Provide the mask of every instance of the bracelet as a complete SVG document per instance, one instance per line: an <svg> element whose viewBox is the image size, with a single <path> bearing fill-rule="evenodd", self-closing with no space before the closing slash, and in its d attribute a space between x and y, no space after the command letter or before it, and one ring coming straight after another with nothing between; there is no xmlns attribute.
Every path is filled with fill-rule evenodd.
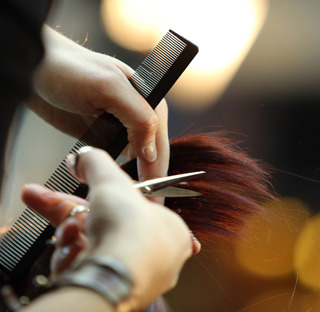
<svg viewBox="0 0 320 312"><path fill-rule="evenodd" d="M111 257L97 257L86 259L77 266L72 268L72 270L65 273L55 282L51 285L50 289L55 289L67 286L73 286L85 288L92 290L100 295L117 309L117 311L131 311L132 309L128 300L131 294L133 286L133 282L130 274L126 267L122 263Z"/></svg>

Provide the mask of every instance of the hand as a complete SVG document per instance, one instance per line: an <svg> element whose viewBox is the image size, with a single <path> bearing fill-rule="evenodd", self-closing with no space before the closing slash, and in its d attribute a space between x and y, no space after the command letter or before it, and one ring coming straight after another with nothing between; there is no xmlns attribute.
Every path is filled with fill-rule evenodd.
<svg viewBox="0 0 320 312"><path fill-rule="evenodd" d="M51 223L57 229L55 233L56 243L54 252L51 259L51 273L53 278L54 278L70 267L81 251L85 250L87 246L87 239L85 235L85 225L88 214L86 213L79 213L71 218L70 213L75 207L80 205L85 206L89 205L87 201L76 196L59 192L54 192L38 184L26 184L22 191L22 200L30 207L36 211Z"/></svg>
<svg viewBox="0 0 320 312"><path fill-rule="evenodd" d="M122 62L112 57L91 51L66 38L48 27L45 27L43 32L46 51L45 57L35 76L34 85L36 93L32 96L28 102L29 107L48 122L64 132L77 137L83 134L93 120L104 111L111 113L120 120L127 129L129 145L124 154L128 157L138 157L138 172L140 180L163 176L167 174L169 158L169 148L167 128L167 106L164 99L154 111L138 92L133 88L128 79L133 74L133 70Z"/></svg>
<svg viewBox="0 0 320 312"><path fill-rule="evenodd" d="M37 186L25 186L22 197L26 204L33 208L56 225L61 225L58 229L63 236L58 237L58 246L59 246L68 229L76 229L71 236L73 236L69 243L76 242L82 244L81 235L85 233L87 237L84 251L94 255L107 255L112 256L127 265L132 274L135 286L134 293L139 295L134 298L138 307L146 307L157 297L173 287L176 283L181 269L185 261L192 255L192 245L190 232L185 224L177 214L160 205L148 201L139 191L134 189L131 180L110 158L106 153L100 150L94 149L81 155L77 163L77 177L88 185L90 190L88 203L73 196L53 193ZM66 218L75 204L89 205L90 211L84 224L83 220L84 214L78 214L76 218Z"/></svg>

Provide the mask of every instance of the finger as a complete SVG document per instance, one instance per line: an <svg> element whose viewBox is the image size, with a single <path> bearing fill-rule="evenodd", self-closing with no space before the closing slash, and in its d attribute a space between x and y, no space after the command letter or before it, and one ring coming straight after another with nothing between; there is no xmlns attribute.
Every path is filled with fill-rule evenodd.
<svg viewBox="0 0 320 312"><path fill-rule="evenodd" d="M138 175L140 181L149 179L154 178L166 176L167 174L169 163L169 157L170 153L169 150L168 125L168 109L166 101L163 99L160 103L155 110L159 120L159 124L156 135L156 143L158 154L157 160L155 162L151 163L141 158L138 159ZM121 154L128 160L130 160L136 157L134 153L131 145L129 144L123 151Z"/></svg>
<svg viewBox="0 0 320 312"><path fill-rule="evenodd" d="M156 145L158 153L158 156L156 161L152 163L148 162L144 158L138 157L138 172L139 180L144 180L166 176L167 174L169 163L169 150L168 127L168 110L167 105L165 100L162 100L156 109L157 117L158 115L159 125L156 134Z"/></svg>
<svg viewBox="0 0 320 312"><path fill-rule="evenodd" d="M138 157L137 162L138 176L140 181L166 176L168 171L169 161L169 156L170 154L169 149L168 126L168 110L166 101L163 99L156 109L157 117L158 115L159 124L156 135L157 156L157 160L151 163L145 160L144 158ZM160 204L164 204L164 198L160 198L150 197L151 200Z"/></svg>
<svg viewBox="0 0 320 312"><path fill-rule="evenodd" d="M62 223L70 214L73 208L78 205L87 205L87 201L78 197L69 194L65 194L52 191L40 185L36 184L28 184L23 187L22 193L22 199L25 204L36 211L45 218L55 227ZM78 214L77 218L82 218L82 214Z"/></svg>
<svg viewBox="0 0 320 312"><path fill-rule="evenodd" d="M192 253L193 255L198 254L201 250L201 244L197 238L196 238L192 232L191 232L192 248Z"/></svg>
<svg viewBox="0 0 320 312"><path fill-rule="evenodd" d="M56 243L56 247L60 247L62 248L71 244L79 238L80 234L80 228L78 223L76 219L74 218L67 218L65 221L60 224L55 233Z"/></svg>
<svg viewBox="0 0 320 312"><path fill-rule="evenodd" d="M59 274L69 267L74 261L82 250L85 250L86 242L84 238L81 234L80 228L78 223L75 218L69 218L61 224L57 230L55 235L57 240L56 248L53 254L51 261L51 272L55 275Z"/></svg>
<svg viewBox="0 0 320 312"><path fill-rule="evenodd" d="M112 61L125 75L128 79L134 74L134 70L129 66L123 62L119 60L114 57L112 57Z"/></svg>
<svg viewBox="0 0 320 312"><path fill-rule="evenodd" d="M110 59L111 63L106 70L107 74L103 82L98 83L94 86L97 90L91 101L96 108L101 108L118 118L127 129L129 143L131 144L136 155L150 162L156 161L157 153L155 140L156 136L156 132L158 125L158 117L154 111L148 103L131 84L128 78L134 71L118 60ZM92 90L88 90L88 94L92 94Z"/></svg>
<svg viewBox="0 0 320 312"><path fill-rule="evenodd" d="M87 224L87 229L89 236L94 246L99 239L103 238L106 231L109 231L110 227L114 230L126 220L129 222L128 229L135 219L142 218L147 205L143 205L141 201L147 201L141 193L133 188L133 182L125 172L121 170L111 157L107 153L102 150L87 147L79 149L79 154L75 162L75 155L69 154L66 159L67 168L81 181L89 185L89 192L90 212Z"/></svg>
<svg viewBox="0 0 320 312"><path fill-rule="evenodd" d="M104 151L100 149L95 148L88 146L86 146L79 149L77 155L72 154L68 154L66 158L66 165L69 170L79 181L87 184L90 190L95 187L101 184L106 184L106 187L116 185L116 187L128 187L132 188L132 182L126 173L122 170L119 167L109 155Z"/></svg>

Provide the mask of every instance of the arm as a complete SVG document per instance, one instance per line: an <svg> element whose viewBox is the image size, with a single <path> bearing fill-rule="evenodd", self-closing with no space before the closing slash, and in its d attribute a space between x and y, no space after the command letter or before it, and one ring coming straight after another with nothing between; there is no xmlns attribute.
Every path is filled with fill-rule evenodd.
<svg viewBox="0 0 320 312"><path fill-rule="evenodd" d="M64 288L43 296L34 301L31 305L21 310L25 312L41 312L45 311L50 312L64 311L73 312L90 312L88 311L97 312L112 312L116 311L112 306L99 295L89 290L83 288L73 287L68 288Z"/></svg>

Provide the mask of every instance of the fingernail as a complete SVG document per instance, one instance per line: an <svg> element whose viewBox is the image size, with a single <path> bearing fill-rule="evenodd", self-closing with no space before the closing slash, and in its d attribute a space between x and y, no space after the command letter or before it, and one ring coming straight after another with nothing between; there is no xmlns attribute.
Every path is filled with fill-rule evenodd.
<svg viewBox="0 0 320 312"><path fill-rule="evenodd" d="M155 141L152 142L152 143L148 145L143 148L143 153L146 159L150 162L154 162L157 158L157 151Z"/></svg>
<svg viewBox="0 0 320 312"><path fill-rule="evenodd" d="M81 147L78 151L78 154L82 154L87 152L93 149L91 146L85 146Z"/></svg>
<svg viewBox="0 0 320 312"><path fill-rule="evenodd" d="M66 161L65 159L66 165L67 167L70 172L74 175L76 175L76 170L77 156L73 154L68 154L66 157Z"/></svg>
<svg viewBox="0 0 320 312"><path fill-rule="evenodd" d="M77 154L71 154L71 153L66 156L66 163L67 167L72 174L76 176L77 174L77 167L78 159L80 155L85 153L93 149L91 146L82 146L77 152Z"/></svg>
<svg viewBox="0 0 320 312"><path fill-rule="evenodd" d="M201 248L201 244L197 238L196 238L192 232L191 233L192 244L193 254L198 254L200 252Z"/></svg>

